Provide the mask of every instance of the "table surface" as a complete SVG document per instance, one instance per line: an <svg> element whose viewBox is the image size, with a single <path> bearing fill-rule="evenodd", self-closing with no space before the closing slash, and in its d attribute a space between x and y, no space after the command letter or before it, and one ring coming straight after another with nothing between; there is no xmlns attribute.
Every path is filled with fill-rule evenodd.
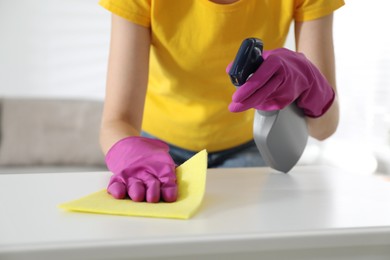
<svg viewBox="0 0 390 260"><path fill-rule="evenodd" d="M137 257L172 257L176 255L193 254L199 252L206 253L235 252L255 250L290 249L331 246L390 245L390 182L384 178L351 173L335 168L324 166L300 166L293 169L289 174L277 173L268 168L251 168L209 169L207 175L206 193L201 207L195 216L188 220L163 219L106 215L67 212L57 208L57 204L78 198L104 188L111 173L103 172L25 174L0 174L0 259L19 259L18 257L28 256L32 259L49 259L56 255L59 260L61 255L68 257L81 258L87 254L92 259L107 256L118 258L130 255Z"/></svg>

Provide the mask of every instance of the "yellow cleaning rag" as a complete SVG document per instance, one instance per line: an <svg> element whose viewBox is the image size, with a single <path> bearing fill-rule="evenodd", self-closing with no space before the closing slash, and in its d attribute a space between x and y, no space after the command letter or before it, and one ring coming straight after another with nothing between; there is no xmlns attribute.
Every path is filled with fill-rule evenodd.
<svg viewBox="0 0 390 260"><path fill-rule="evenodd" d="M165 218L188 219L193 216L201 204L204 196L205 190L207 166L207 151L203 150L195 155L180 166L176 168L177 181L178 185L178 198L176 202L170 203L161 202L159 203L134 202L128 199L118 200L109 195L105 189L76 200L64 203L59 205L60 208L71 211L106 214Z"/></svg>

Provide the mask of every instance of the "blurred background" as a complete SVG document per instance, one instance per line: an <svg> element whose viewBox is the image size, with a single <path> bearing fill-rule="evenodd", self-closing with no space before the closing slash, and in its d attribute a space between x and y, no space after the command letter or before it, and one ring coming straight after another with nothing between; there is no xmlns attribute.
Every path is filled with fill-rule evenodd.
<svg viewBox="0 0 390 260"><path fill-rule="evenodd" d="M101 102L104 97L104 92L110 29L110 14L98 5L96 0L0 0L0 96L1 100L35 98L50 100L82 100ZM376 172L390 174L390 38L386 25L390 24L390 17L387 13L390 7L390 2L385 0L373 0L369 2L361 0L346 0L346 5L335 13L334 26L334 34L336 53L337 79L342 112L340 126L336 134L324 142L310 141L301 163L322 163L334 165L360 173L369 173ZM15 130L2 130L2 146L7 136ZM295 48L291 34L286 44L287 48ZM6 120L2 111L2 129L10 125ZM7 143L16 145L21 140L16 136ZM21 145L12 156L17 156L24 151ZM0 147L0 158L11 149L5 149ZM25 120L11 116L9 120ZM34 113L31 105L27 110ZM43 161L35 157L35 162ZM29 152L34 154L34 148Z"/></svg>

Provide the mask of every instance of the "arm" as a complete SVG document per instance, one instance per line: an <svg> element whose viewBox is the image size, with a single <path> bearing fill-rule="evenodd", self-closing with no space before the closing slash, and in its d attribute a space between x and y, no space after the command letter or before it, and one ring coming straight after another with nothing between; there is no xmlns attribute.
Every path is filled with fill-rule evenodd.
<svg viewBox="0 0 390 260"><path fill-rule="evenodd" d="M339 106L335 78L335 63L333 41L333 15L330 15L316 20L305 22L295 22L295 34L297 51L304 53L307 58L321 71L335 91L336 95L334 102L327 112L319 118L311 118L307 117L309 132L311 136L319 140L324 140L333 134L337 129L339 118Z"/></svg>
<svg viewBox="0 0 390 260"><path fill-rule="evenodd" d="M149 60L150 40L150 29L132 23L118 16L113 14L109 60L105 100L100 133L100 144L105 155L110 147L119 140L125 137L139 135L141 130L142 120L147 84Z"/></svg>
<svg viewBox="0 0 390 260"><path fill-rule="evenodd" d="M100 135L100 141L108 169L113 173L107 188L107 192L117 199L125 199L127 194L133 201L159 202L161 197L165 202L174 202L177 198L177 188L174 162L168 152L168 145L160 141L138 136L141 130L148 76L150 43L150 30L130 22L113 14L109 61L106 92Z"/></svg>

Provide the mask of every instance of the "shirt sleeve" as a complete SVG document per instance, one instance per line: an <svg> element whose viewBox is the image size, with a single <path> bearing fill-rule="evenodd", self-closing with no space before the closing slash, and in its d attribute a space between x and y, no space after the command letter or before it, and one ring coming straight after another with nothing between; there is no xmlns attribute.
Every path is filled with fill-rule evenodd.
<svg viewBox="0 0 390 260"><path fill-rule="evenodd" d="M150 27L151 23L151 0L100 0L98 5L100 5L109 11L130 21L139 25L146 27Z"/></svg>
<svg viewBox="0 0 390 260"><path fill-rule="evenodd" d="M307 21L317 19L330 14L345 4L343 0L297 0L295 5L294 16L295 21L302 21L300 22Z"/></svg>

